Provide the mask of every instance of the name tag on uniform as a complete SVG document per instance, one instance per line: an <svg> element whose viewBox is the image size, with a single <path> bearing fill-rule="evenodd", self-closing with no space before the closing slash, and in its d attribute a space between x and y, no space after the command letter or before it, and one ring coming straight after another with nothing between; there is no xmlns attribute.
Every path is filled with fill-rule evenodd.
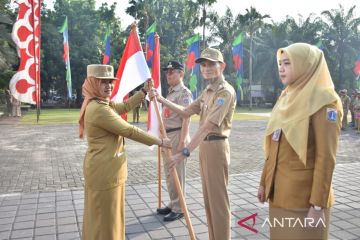
<svg viewBox="0 0 360 240"><path fill-rule="evenodd" d="M272 135L272 140L275 141L279 141L281 133L281 129L278 129L274 131Z"/></svg>
<svg viewBox="0 0 360 240"><path fill-rule="evenodd" d="M327 120L330 122L336 122L337 120L337 110L332 108L327 108Z"/></svg>

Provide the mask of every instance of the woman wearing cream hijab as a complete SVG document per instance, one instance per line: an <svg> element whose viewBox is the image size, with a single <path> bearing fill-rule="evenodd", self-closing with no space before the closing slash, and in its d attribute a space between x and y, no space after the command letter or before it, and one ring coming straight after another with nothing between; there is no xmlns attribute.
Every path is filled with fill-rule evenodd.
<svg viewBox="0 0 360 240"><path fill-rule="evenodd" d="M280 80L286 86L273 109L266 131L265 140L265 153L266 159L261 178L258 196L259 202L269 201L269 222L271 239L328 239L330 208L334 202L334 197L331 183L335 164L336 153L341 126L342 114L341 102L336 92L322 51L311 45L303 43L296 43L278 50L277 55ZM280 227L277 221L284 222L284 226ZM293 221L285 221L286 218L293 218Z"/></svg>

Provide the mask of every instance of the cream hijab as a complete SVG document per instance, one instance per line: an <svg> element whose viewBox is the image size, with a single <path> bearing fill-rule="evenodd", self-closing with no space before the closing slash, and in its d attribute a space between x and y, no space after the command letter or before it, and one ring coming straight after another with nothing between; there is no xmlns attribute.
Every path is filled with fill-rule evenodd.
<svg viewBox="0 0 360 240"><path fill-rule="evenodd" d="M293 83L287 86L281 94L277 102L272 111L271 116L266 129L265 142L265 150L266 158L268 158L271 139L271 134L278 129L282 129L282 133L285 134L287 140L299 157L301 162L306 165L307 148L309 124L310 116L312 115L325 105L333 103L337 104L340 117L342 116L342 111L341 102L336 92L322 51L316 47L305 43L296 43L284 48L277 50L277 60L279 61L282 53L285 52L289 58L294 79Z"/></svg>

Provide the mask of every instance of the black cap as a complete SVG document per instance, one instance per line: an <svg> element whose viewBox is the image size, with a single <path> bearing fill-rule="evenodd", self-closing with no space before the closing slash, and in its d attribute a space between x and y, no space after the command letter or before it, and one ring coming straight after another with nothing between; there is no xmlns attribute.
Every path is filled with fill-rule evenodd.
<svg viewBox="0 0 360 240"><path fill-rule="evenodd" d="M184 70L184 66L180 63L176 61L169 61L167 64L167 66L162 68L163 71L165 71L169 69L173 69Z"/></svg>

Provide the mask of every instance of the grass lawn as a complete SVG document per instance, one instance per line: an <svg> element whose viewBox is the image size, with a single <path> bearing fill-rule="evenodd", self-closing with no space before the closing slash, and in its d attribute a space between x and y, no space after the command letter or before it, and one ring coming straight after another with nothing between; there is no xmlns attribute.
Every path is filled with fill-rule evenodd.
<svg viewBox="0 0 360 240"><path fill-rule="evenodd" d="M39 124L47 125L58 124L73 124L78 122L79 115L80 109L42 109L41 112L39 119ZM36 124L36 111L37 110L31 109L22 117L20 122L23 124Z"/></svg>
<svg viewBox="0 0 360 240"><path fill-rule="evenodd" d="M39 120L39 124L47 125L60 124L74 124L78 122L79 115L80 109L42 109ZM237 121L262 120L266 120L269 118L265 116L258 116L252 114L260 113L267 113L271 111L271 109L253 109L251 112L246 108L242 109L236 109L234 116L234 120ZM36 110L30 109L27 114L22 117L20 122L23 124L36 124ZM141 110L140 115L140 122L147 122L147 112ZM198 121L200 116L194 115L192 118L193 121ZM132 121L132 111L128 115L128 119L131 124ZM251 114L246 114L250 112Z"/></svg>

